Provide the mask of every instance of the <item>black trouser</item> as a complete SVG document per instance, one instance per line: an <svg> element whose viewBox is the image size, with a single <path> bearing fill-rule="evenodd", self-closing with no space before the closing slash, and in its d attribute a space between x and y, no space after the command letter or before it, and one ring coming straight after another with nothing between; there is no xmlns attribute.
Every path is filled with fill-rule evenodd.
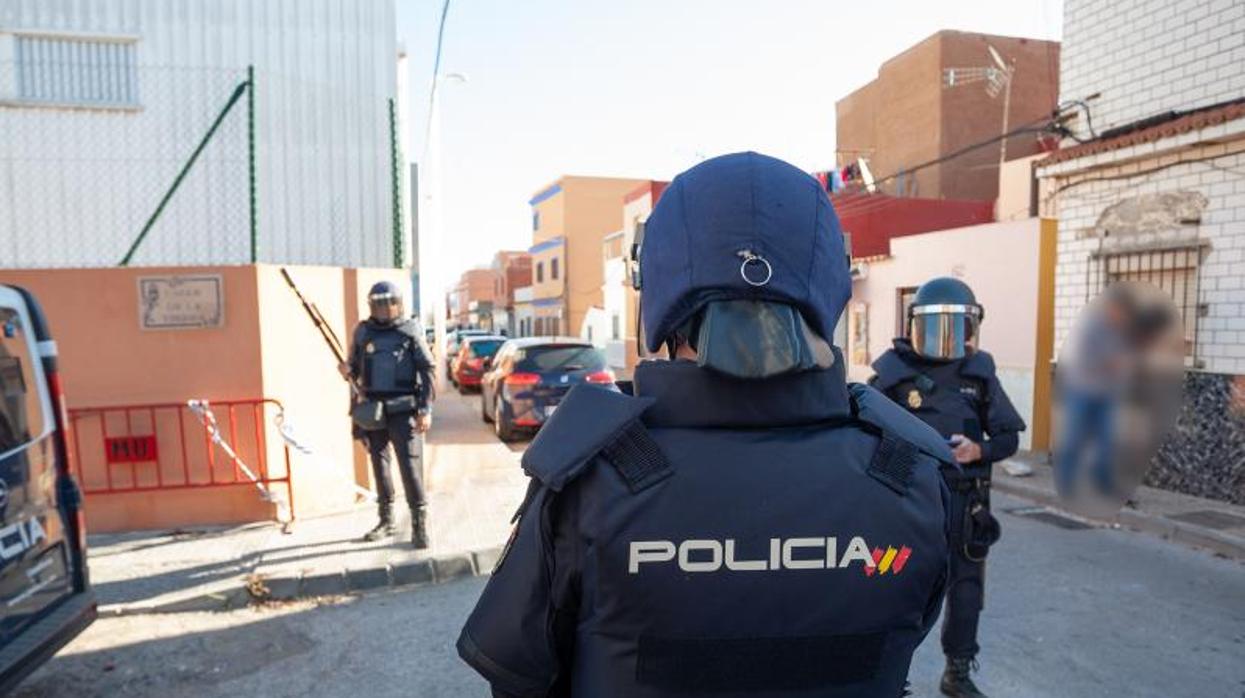
<svg viewBox="0 0 1245 698"><path fill-rule="evenodd" d="M980 613L984 607L985 555L974 555L977 559L970 558L965 549L964 524L970 504L970 496L974 496L989 509L989 487L979 489L976 493L952 486L952 492L954 549L951 556L941 640L944 654L952 658L974 658L980 649L977 640Z"/></svg>
<svg viewBox="0 0 1245 698"><path fill-rule="evenodd" d="M423 437L415 428L416 416L414 412L404 414L386 415L386 428L364 432L371 457L372 469L378 492L378 502L382 511L389 509L393 504L394 493L390 470L391 459L389 445L393 445L408 503L412 510L425 505L426 501L423 483L422 463Z"/></svg>

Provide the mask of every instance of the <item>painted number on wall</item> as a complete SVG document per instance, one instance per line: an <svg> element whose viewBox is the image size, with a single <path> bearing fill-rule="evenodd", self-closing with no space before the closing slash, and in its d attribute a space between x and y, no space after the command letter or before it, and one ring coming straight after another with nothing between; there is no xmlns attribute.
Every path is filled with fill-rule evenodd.
<svg viewBox="0 0 1245 698"><path fill-rule="evenodd" d="M150 462L158 460L158 452L156 439L154 435L140 436L106 437L105 442L106 461L110 464L123 463Z"/></svg>

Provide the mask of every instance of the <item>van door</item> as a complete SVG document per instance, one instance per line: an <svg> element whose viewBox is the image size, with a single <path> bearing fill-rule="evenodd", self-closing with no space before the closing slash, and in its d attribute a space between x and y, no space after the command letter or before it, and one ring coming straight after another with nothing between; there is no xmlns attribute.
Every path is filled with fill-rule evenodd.
<svg viewBox="0 0 1245 698"><path fill-rule="evenodd" d="M0 647L6 645L43 612L73 593L66 523L57 503L58 482L55 413L28 306L16 289L0 286Z"/></svg>

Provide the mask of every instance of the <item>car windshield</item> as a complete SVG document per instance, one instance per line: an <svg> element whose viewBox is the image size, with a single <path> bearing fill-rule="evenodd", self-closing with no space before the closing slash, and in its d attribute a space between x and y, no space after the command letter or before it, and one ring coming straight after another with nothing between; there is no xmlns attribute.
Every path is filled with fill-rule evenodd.
<svg viewBox="0 0 1245 698"><path fill-rule="evenodd" d="M562 370L601 370L606 366L603 352L591 346L579 345L539 345L523 349L522 357L517 363L516 368L520 371L540 372Z"/></svg>
<svg viewBox="0 0 1245 698"><path fill-rule="evenodd" d="M470 343L469 350L473 357L485 358L494 356L499 348L504 342L504 340L478 340Z"/></svg>

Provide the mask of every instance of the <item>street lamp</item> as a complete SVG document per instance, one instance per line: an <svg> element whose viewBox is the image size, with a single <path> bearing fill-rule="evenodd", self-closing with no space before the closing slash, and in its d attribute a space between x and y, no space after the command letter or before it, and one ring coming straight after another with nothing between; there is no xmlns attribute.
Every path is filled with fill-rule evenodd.
<svg viewBox="0 0 1245 698"><path fill-rule="evenodd" d="M952 88L962 85L984 82L987 95L992 98L996 98L1000 92L1004 94L1000 154L1000 171L1006 159L1006 145L1009 122L1010 98L1015 70L1015 61L1005 61L1001 54L991 45L987 44L987 50L993 65L978 67L945 68L943 72L943 88Z"/></svg>
<svg viewBox="0 0 1245 698"><path fill-rule="evenodd" d="M439 352L444 352L446 347L446 282L445 273L441 202L441 187L443 179L440 134L440 87L447 83L465 84L469 80L465 74L453 72L437 75L432 90L424 150L425 167L420 168L426 182L420 188L424 195L424 204L421 208L425 216L426 225L420 225L421 249L427 249L429 254L420 258L421 267L427 262L427 266L420 270L421 285L427 283L421 290L421 296L433 298L434 320L434 348ZM435 383L438 391L445 389L447 358L438 353L435 369Z"/></svg>

